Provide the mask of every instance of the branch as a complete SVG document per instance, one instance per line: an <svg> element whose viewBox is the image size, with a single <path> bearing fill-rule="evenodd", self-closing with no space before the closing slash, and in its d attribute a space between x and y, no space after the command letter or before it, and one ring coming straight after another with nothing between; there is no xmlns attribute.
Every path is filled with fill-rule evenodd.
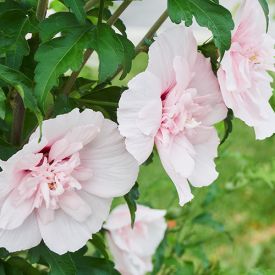
<svg viewBox="0 0 275 275"><path fill-rule="evenodd" d="M151 40L157 31L166 20L168 17L168 13L166 9L163 13L157 20L145 35L136 47L136 54L137 54L142 51L143 51L144 45L146 41L147 40Z"/></svg>
<svg viewBox="0 0 275 275"><path fill-rule="evenodd" d="M25 110L22 98L21 97L18 92L14 90L13 93L14 98L13 101L12 105L13 109L13 118L11 134L11 140L12 144L16 145L20 145L21 143L22 136L24 125L25 114ZM48 6L48 0L39 0L37 5L36 16L39 21L41 21L45 18Z"/></svg>
<svg viewBox="0 0 275 275"><path fill-rule="evenodd" d="M146 40L151 40L155 34L156 32L160 27L166 20L168 18L168 14L166 9L163 13L157 20L154 24L145 35L138 44L135 48L135 56L136 56L141 52L148 48L145 44ZM104 87L109 83L121 72L122 68L120 66L117 71L104 83L106 84L100 87Z"/></svg>
<svg viewBox="0 0 275 275"><path fill-rule="evenodd" d="M84 8L86 12L90 10L97 4L99 0L90 0L85 4Z"/></svg>
<svg viewBox="0 0 275 275"><path fill-rule="evenodd" d="M84 55L84 59L79 70L75 72L72 73L69 79L64 88L64 93L65 95L69 95L70 94L73 87L78 76L83 68L90 57L94 50L90 49L87 49ZM134 0L125 0L118 8L114 13L109 19L107 22L107 24L111 26L112 25L116 22L119 17L123 12L131 3Z"/></svg>
<svg viewBox="0 0 275 275"><path fill-rule="evenodd" d="M48 6L48 0L39 0L38 3L36 12L36 16L38 20L38 21L42 21L45 18Z"/></svg>

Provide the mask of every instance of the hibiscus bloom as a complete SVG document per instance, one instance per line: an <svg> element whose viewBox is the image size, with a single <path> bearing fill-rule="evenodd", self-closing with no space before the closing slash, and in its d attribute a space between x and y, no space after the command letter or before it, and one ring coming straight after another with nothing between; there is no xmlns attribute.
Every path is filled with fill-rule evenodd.
<svg viewBox="0 0 275 275"><path fill-rule="evenodd" d="M112 211L104 227L104 228L108 230L107 241L111 252L114 258L115 265L122 275L143 275L152 270L152 257L164 236L167 226L164 217L167 212L163 210L153 209L141 205L137 205L136 218L134 228L131 227L131 220L129 210L126 204L117 207Z"/></svg>
<svg viewBox="0 0 275 275"><path fill-rule="evenodd" d="M275 131L275 114L268 101L272 95L272 89L270 85L272 79L266 70L274 71L274 58L275 54L274 45L274 41L266 32L266 19L264 13L258 0L251 0L249 1L244 1L239 13L235 29L232 35L232 44L230 49L225 54L218 72L218 77L225 104L233 110L235 116L241 119L249 126L254 128L257 139L263 139L272 135Z"/></svg>
<svg viewBox="0 0 275 275"><path fill-rule="evenodd" d="M124 141L120 135L115 123L103 118L103 114L87 109L81 113L76 108L69 113L43 122L42 127L43 138L39 143L39 128L31 136L29 142L6 162L0 162L3 170L0 174L0 247L4 247L11 252L28 249L39 244L42 239L51 250L59 254L69 251L75 251L84 246L93 233L98 232L108 215L113 197L121 196L128 192L136 181L138 170L138 165L135 159L126 151Z"/></svg>
<svg viewBox="0 0 275 275"><path fill-rule="evenodd" d="M197 43L191 31L183 27L176 26L159 36L149 49L149 64L147 70L130 81L128 85L129 89L123 93L119 105L118 113L119 129L121 133L126 139L126 148L141 164L149 157L155 143L164 168L174 183L178 192L181 205L191 200L192 196L188 181L195 187L210 185L218 176L215 167L214 159L217 155L217 150L219 139L213 125L225 118L227 111L222 99L217 79L211 69L210 61L197 51Z"/></svg>

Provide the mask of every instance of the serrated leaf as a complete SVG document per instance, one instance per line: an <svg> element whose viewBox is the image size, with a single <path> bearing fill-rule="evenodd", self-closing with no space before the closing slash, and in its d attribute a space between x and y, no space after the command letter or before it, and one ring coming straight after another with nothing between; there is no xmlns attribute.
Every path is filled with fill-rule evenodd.
<svg viewBox="0 0 275 275"><path fill-rule="evenodd" d="M135 55L135 51L134 46L127 38L121 35L116 33L111 27L106 24L101 24L93 31L91 43L91 47L96 50L98 54L100 62L99 69L99 81L102 82L106 80L114 74L121 66L123 70L122 79L130 71L133 59Z"/></svg>
<svg viewBox="0 0 275 275"><path fill-rule="evenodd" d="M193 16L194 16L198 24L203 27L206 27L212 32L215 44L219 48L221 57L223 57L225 51L229 49L231 45L231 31L234 27L234 24L231 13L224 7L210 0L168 0L168 12L169 16L174 23L179 23L183 20L186 26L190 26L193 20Z"/></svg>
<svg viewBox="0 0 275 275"><path fill-rule="evenodd" d="M122 35L127 37L126 31L126 27L122 20L119 18L118 18L113 25ZM109 9L105 8L103 11L103 19L104 21L108 21L108 20L112 15L112 14ZM100 8L92 8L88 13L89 16L98 17L99 9Z"/></svg>
<svg viewBox="0 0 275 275"><path fill-rule="evenodd" d="M36 100L33 94L33 90L32 89L33 85L32 81L28 78L22 73L18 71L8 67L0 64L0 79L7 84L15 88L22 98L24 103L25 108L29 108L28 109L36 114L39 121L41 120L41 114L38 108Z"/></svg>
<svg viewBox="0 0 275 275"><path fill-rule="evenodd" d="M45 42L53 38L56 34L60 32L62 33L75 28L79 27L79 24L74 15L70 13L66 12L59 12L53 14L44 20L39 24L39 34L42 41L43 42Z"/></svg>
<svg viewBox="0 0 275 275"><path fill-rule="evenodd" d="M22 63L23 57L29 54L29 46L24 36L28 33L30 23L29 19L23 11L19 10L12 10L1 14L0 17L0 26L2 26L0 34L0 49L2 53L6 53L6 62L7 66L18 69Z"/></svg>
<svg viewBox="0 0 275 275"><path fill-rule="evenodd" d="M35 59L38 63L35 72L35 95L38 101L39 105L43 108L44 103L49 93L52 88L58 85L58 77L70 69L74 71L78 70L82 62L83 58L83 51L87 47L90 40L89 32L92 26L85 26L80 28L75 29L71 32L66 33L66 35L61 37L55 38L45 43L41 44L35 55Z"/></svg>
<svg viewBox="0 0 275 275"><path fill-rule="evenodd" d="M77 19L78 19L80 23L85 23L86 18L86 14L84 8L84 1L82 0L64 0L65 5L70 8L73 13L74 13Z"/></svg>
<svg viewBox="0 0 275 275"><path fill-rule="evenodd" d="M136 182L134 186L132 188L124 197L128 206L130 212L131 218L131 224L132 228L134 226L135 218L135 213L137 209L136 201L140 198L139 197L140 193L139 195L138 183Z"/></svg>
<svg viewBox="0 0 275 275"><path fill-rule="evenodd" d="M266 19L266 23L267 25L266 30L268 30L269 24L269 6L267 0L258 0L264 12Z"/></svg>
<svg viewBox="0 0 275 275"><path fill-rule="evenodd" d="M45 245L41 243L41 244L36 247L31 249L31 253L35 255L39 255L39 258L42 258L50 267L50 275L75 275L76 273L76 267L70 253L62 254L64 255L59 255L49 250Z"/></svg>

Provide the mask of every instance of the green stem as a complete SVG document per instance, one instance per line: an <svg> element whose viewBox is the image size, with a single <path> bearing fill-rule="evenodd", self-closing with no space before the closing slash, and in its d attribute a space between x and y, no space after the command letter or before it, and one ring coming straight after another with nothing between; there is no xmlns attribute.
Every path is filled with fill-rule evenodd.
<svg viewBox="0 0 275 275"><path fill-rule="evenodd" d="M143 50L144 45L146 41L147 40L151 40L157 31L166 20L168 17L168 13L166 9L163 13L157 20L145 35L136 47L136 54Z"/></svg>
<svg viewBox="0 0 275 275"><path fill-rule="evenodd" d="M90 49L87 49L84 55L84 60L79 70L75 72L72 73L64 88L63 92L65 95L69 95L71 92L77 78L81 71L92 54L94 50ZM113 25L126 8L130 5L133 0L125 0L118 8L114 13L109 19L107 22L108 25Z"/></svg>
<svg viewBox="0 0 275 275"><path fill-rule="evenodd" d="M104 0L100 0L99 12L98 17L98 24L99 26L102 22L103 15L104 5Z"/></svg>
<svg viewBox="0 0 275 275"><path fill-rule="evenodd" d="M155 34L156 32L165 21L168 17L168 15L167 10L163 12L163 13L149 30L142 39L136 47L135 50L136 55L148 48L147 46L144 46L146 40L151 40ZM109 83L116 77L118 76L122 69L120 66L117 71L107 80L105 85L102 86L104 87Z"/></svg>
<svg viewBox="0 0 275 275"><path fill-rule="evenodd" d="M94 100L84 99L77 99L77 101L85 103L90 104L101 106L115 107L116 108L118 107L118 103L113 102L101 101Z"/></svg>
<svg viewBox="0 0 275 275"><path fill-rule="evenodd" d="M90 10L97 4L99 0L92 0L88 1L85 5L84 8L86 12Z"/></svg>
<svg viewBox="0 0 275 275"><path fill-rule="evenodd" d="M38 0L38 3L36 12L36 16L38 20L38 21L42 21L45 18L48 7L48 0Z"/></svg>

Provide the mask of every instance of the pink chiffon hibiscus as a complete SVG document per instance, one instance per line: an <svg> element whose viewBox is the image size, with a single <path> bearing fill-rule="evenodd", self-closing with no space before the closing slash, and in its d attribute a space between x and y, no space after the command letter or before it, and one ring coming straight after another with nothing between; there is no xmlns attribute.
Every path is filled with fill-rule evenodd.
<svg viewBox="0 0 275 275"><path fill-rule="evenodd" d="M254 128L257 139L263 139L272 135L275 131L275 114L268 101L272 95L272 89L270 85L272 79L267 70L275 71L274 63L275 59L274 41L266 32L266 19L264 13L258 0L251 0L249 1L244 1L239 13L235 29L232 35L232 44L230 49L225 54L218 72L218 77L222 93L226 106L232 109L235 116L241 119L249 126Z"/></svg>
<svg viewBox="0 0 275 275"><path fill-rule="evenodd" d="M176 26L160 35L149 49L149 64L147 70L130 81L128 85L129 89L123 93L119 103L118 116L120 133L126 138L126 148L141 164L149 157L155 143L164 168L174 183L178 192L181 206L193 198L188 181L194 186L199 187L211 184L218 176L215 166L214 159L217 155L219 140L217 133L213 125L226 117L227 111L222 99L217 79L212 71L210 61L197 51L197 43L191 31L183 27Z"/></svg>
<svg viewBox="0 0 275 275"><path fill-rule="evenodd" d="M126 204L117 207L112 211L104 227L104 228L108 230L107 237L107 241L111 252L114 258L115 266L121 273L123 275L143 275L152 270L152 257L164 236L167 226L164 217L167 212L163 210L153 209L141 205L137 205L136 218L134 228L131 227L131 220L129 210Z"/></svg>
<svg viewBox="0 0 275 275"><path fill-rule="evenodd" d="M6 162L0 162L3 170L0 174L0 247L4 247L11 252L28 249L39 244L42 239L51 250L59 254L69 251L75 251L84 246L92 234L100 230L109 213L112 198L123 195L129 191L135 182L138 172L138 165L135 159L126 151L124 141L120 135L116 124L104 118L102 114L88 109L80 113L78 109L74 109L70 113L58 116L56 118L44 121L42 125L42 139L39 143L39 128L33 133L26 145Z"/></svg>

